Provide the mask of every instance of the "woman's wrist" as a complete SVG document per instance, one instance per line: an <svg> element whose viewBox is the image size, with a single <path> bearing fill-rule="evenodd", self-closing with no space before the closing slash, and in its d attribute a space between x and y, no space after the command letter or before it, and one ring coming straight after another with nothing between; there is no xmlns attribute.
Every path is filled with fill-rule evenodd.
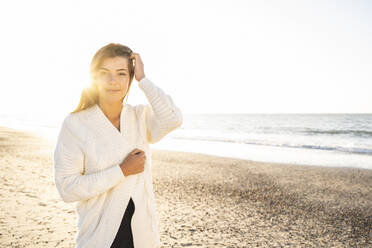
<svg viewBox="0 0 372 248"><path fill-rule="evenodd" d="M124 169L125 169L124 163L123 161L120 165L121 170L125 177L126 176L127 176Z"/></svg>
<svg viewBox="0 0 372 248"><path fill-rule="evenodd" d="M145 78L145 74L143 74L137 78L138 83L139 82L144 78Z"/></svg>

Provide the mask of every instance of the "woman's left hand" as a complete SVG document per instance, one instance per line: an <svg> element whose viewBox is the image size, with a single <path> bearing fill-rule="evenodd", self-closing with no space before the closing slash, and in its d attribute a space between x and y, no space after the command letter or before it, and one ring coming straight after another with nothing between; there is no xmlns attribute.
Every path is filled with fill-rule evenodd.
<svg viewBox="0 0 372 248"><path fill-rule="evenodd" d="M141 58L139 54L137 53L132 52L131 58L134 60L134 72L136 81L138 82L145 77L144 70L144 65Z"/></svg>

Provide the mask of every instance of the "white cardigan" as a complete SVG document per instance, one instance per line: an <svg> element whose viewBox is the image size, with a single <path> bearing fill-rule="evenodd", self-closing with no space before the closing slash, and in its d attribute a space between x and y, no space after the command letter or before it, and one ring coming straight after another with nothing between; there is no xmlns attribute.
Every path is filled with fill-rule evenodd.
<svg viewBox="0 0 372 248"><path fill-rule="evenodd" d="M156 208L152 183L150 143L155 143L171 131L181 126L183 121L182 113L169 96L145 77L139 81L139 86L144 92L150 104L141 104L133 106L127 104L123 104L120 120L120 133L106 117L98 105L89 108L79 112L68 115L63 121L54 150L54 181L60 195L64 202L76 202L75 206L78 216L78 231L75 238L77 248L109 248L114 240L130 198L131 196L135 204L135 210L131 223L135 248L148 248L161 246ZM124 176L119 165L133 148L138 148L146 152L146 159L144 171L135 175Z"/></svg>

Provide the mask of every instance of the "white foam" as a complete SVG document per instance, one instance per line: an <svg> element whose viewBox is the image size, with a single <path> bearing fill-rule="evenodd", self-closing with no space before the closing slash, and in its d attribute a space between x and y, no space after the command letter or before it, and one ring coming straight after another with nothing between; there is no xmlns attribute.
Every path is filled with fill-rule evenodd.
<svg viewBox="0 0 372 248"><path fill-rule="evenodd" d="M206 154L225 157L238 158L256 161L268 162L285 163L303 165L309 165L335 167L352 167L357 168L372 169L372 156L360 154L349 154L336 151L316 150L300 148L282 147L276 147L256 145L252 145L233 143L219 142L186 140L174 139L167 137L157 143L152 145L152 148L159 149L177 151L182 151Z"/></svg>

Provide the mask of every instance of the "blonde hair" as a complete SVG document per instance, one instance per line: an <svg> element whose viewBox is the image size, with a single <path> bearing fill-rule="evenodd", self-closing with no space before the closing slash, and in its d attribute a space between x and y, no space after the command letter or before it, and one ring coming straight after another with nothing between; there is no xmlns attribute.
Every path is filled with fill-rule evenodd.
<svg viewBox="0 0 372 248"><path fill-rule="evenodd" d="M134 70L133 61L130 57L133 51L128 47L117 43L111 43L99 49L94 55L90 64L90 68L91 84L86 88L82 91L79 103L75 110L70 113L75 113L89 108L98 103L98 88L95 82L95 79L98 68L100 67L105 59L120 56L128 59L129 79L129 83L128 88L126 94L122 100L123 101L125 97L127 102L130 87L134 77Z"/></svg>

